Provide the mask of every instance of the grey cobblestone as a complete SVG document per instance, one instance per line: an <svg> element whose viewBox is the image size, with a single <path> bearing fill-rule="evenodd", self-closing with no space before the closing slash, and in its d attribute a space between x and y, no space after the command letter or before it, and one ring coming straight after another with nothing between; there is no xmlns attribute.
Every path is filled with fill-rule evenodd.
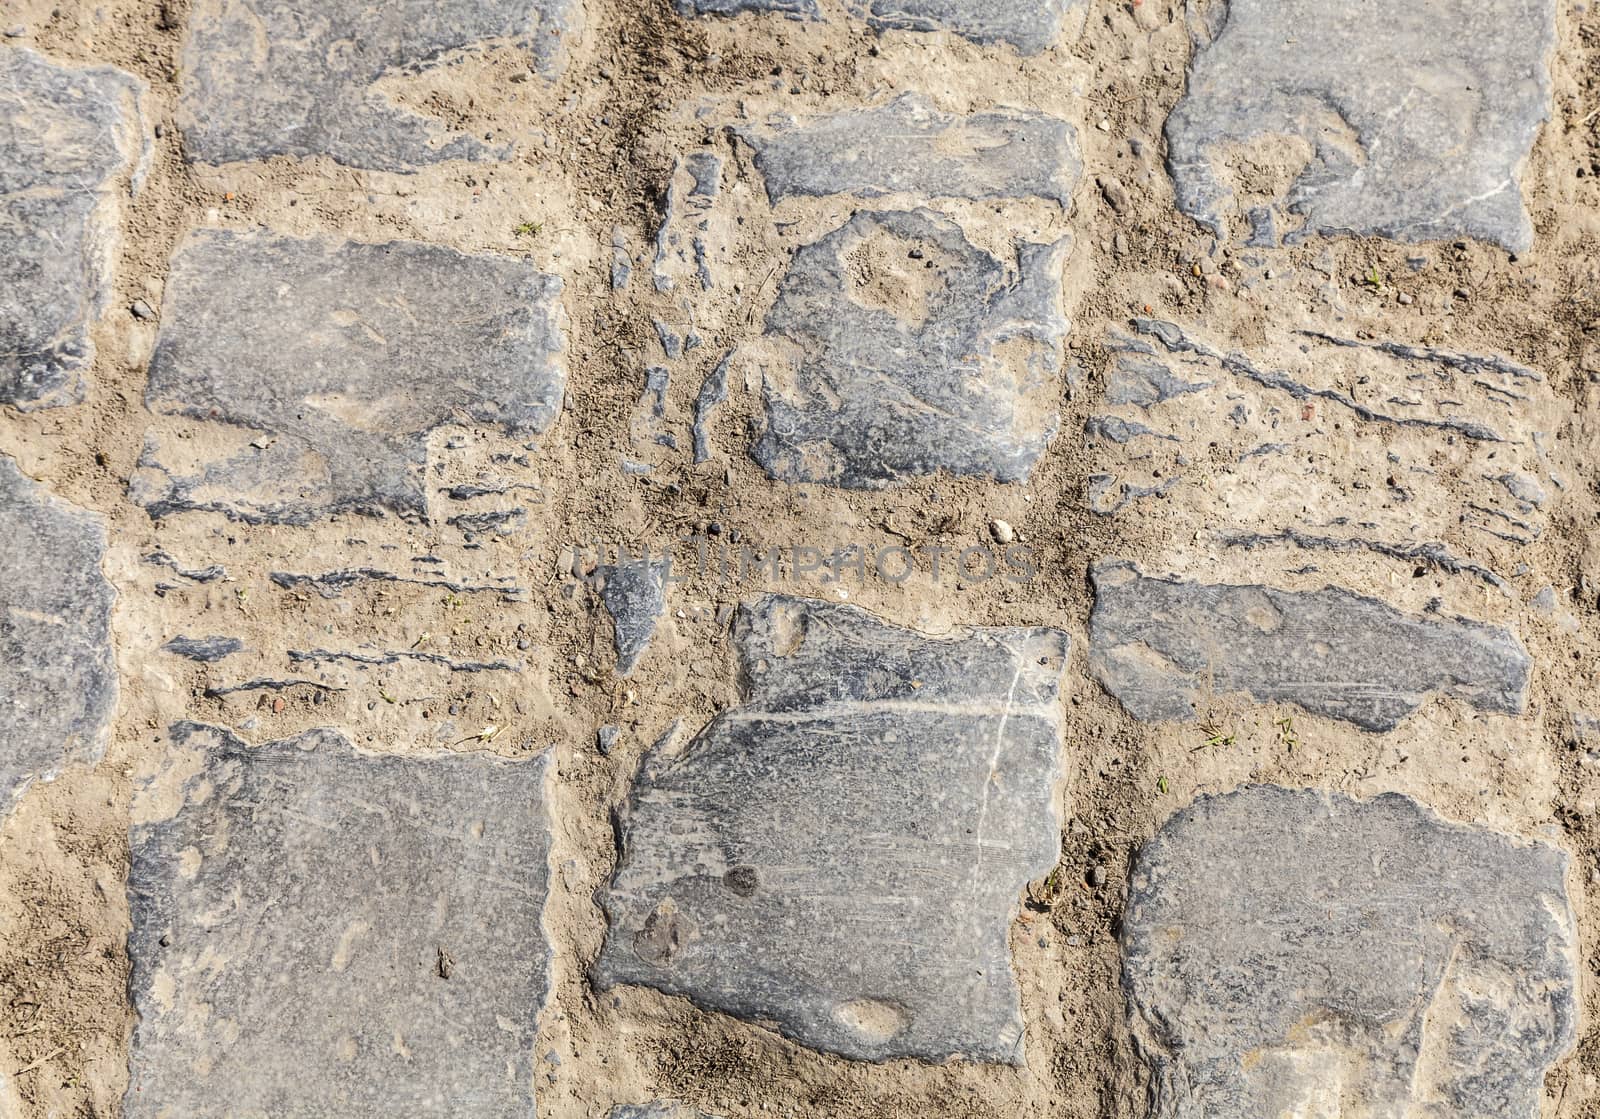
<svg viewBox="0 0 1600 1119"><path fill-rule="evenodd" d="M1171 819L1139 855L1131 883L1123 935L1124 977L1135 1034L1155 1073L1153 1119L1253 1119L1268 1115L1341 1113L1355 1100L1372 1115L1403 1115L1428 1107L1472 1119L1522 1119L1539 1114L1544 1070L1574 1045L1577 1019L1577 941L1564 881L1568 858L1556 849L1444 821L1409 798L1393 794L1362 802L1338 794L1260 786L1200 800Z"/></svg>
<svg viewBox="0 0 1600 1119"><path fill-rule="evenodd" d="M320 1117L391 1114L526 1116L533 1111L531 1055L536 1017L546 997L550 953L541 933L548 842L543 759L515 764L484 757L399 758L361 755L338 732L323 730L253 748L221 729L183 723L170 732L176 749L198 751L201 763L175 816L134 828L129 876L131 984L137 1014L124 1114L130 1117L272 1114Z"/></svg>
<svg viewBox="0 0 1600 1119"><path fill-rule="evenodd" d="M953 1056L1020 1062L1021 1023L1006 934L1025 884L1054 865L1058 824L1053 799L1065 634L1043 629L972 629L935 641L882 623L856 608L768 596L741 613L736 639L749 692L744 704L718 718L679 753L665 743L647 759L621 823L621 859L604 901L611 928L595 974L601 985L640 983L752 1021L767 1022L804 1044L859 1058Z"/></svg>

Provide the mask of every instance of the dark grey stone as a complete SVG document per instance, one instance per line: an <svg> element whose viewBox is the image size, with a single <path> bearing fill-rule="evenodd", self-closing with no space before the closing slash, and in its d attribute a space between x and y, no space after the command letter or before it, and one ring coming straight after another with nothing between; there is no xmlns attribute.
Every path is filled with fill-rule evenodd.
<svg viewBox="0 0 1600 1119"><path fill-rule="evenodd" d="M642 1105L623 1105L615 1107L608 1113L608 1119L720 1119L720 1118L671 1101L660 1101Z"/></svg>
<svg viewBox="0 0 1600 1119"><path fill-rule="evenodd" d="M666 585L671 569L670 558L656 560L641 559L602 567L598 573L602 579L601 599L614 624L614 640L618 658L617 671L619 675L630 675L652 639L658 622L666 614Z"/></svg>
<svg viewBox="0 0 1600 1119"><path fill-rule="evenodd" d="M1060 37L1068 10L1077 6L1077 0L1011 0L1002 4L991 0L872 0L870 22L878 30L901 29L924 32L946 30L980 43L1008 42L1023 55L1034 55L1051 47Z"/></svg>
<svg viewBox="0 0 1600 1119"><path fill-rule="evenodd" d="M775 13L785 14L792 18L821 19L821 14L817 0L675 0L675 8L683 16L708 15L730 16L744 12Z"/></svg>
<svg viewBox="0 0 1600 1119"><path fill-rule="evenodd" d="M26 410L77 403L84 398L84 375L95 355L89 329L107 308L120 235L115 194L117 176L131 167L136 183L148 152L138 104L145 88L135 77L110 67L76 68L58 66L25 47L5 47L0 58L0 214L0 232L6 247L0 254L0 402Z"/></svg>
<svg viewBox="0 0 1600 1119"><path fill-rule="evenodd" d="M1555 848L1449 822L1409 798L1392 793L1362 803L1340 794L1257 786L1200 800L1173 817L1137 857L1123 927L1124 979L1135 1038L1153 1073L1153 1119L1257 1119L1264 1116L1445 1115L1485 1119L1527 1119L1539 1115L1545 1070L1573 1047L1577 1024L1577 934L1563 879L1568 857Z"/></svg>
<svg viewBox="0 0 1600 1119"><path fill-rule="evenodd" d="M562 282L521 262L408 242L381 244L336 243L256 234L200 232L185 240L175 254L145 401L151 410L226 425L228 435L199 448L148 438L133 496L155 516L188 509L213 510L249 522L305 523L341 510L391 511L409 520L428 515L424 467L431 431L465 421L497 425L513 436L532 436L555 422L564 394Z"/></svg>
<svg viewBox="0 0 1600 1119"><path fill-rule="evenodd" d="M195 638L180 635L170 640L162 646L163 650L188 659L204 663L215 663L242 650L244 644L237 638L222 636Z"/></svg>
<svg viewBox="0 0 1600 1119"><path fill-rule="evenodd" d="M1292 702L1314 714L1345 720L1370 731L1389 731L1434 693L1444 693L1488 713L1518 714L1523 710L1531 660L1513 635L1505 629L1463 619L1409 616L1375 599L1330 586L1315 592L1289 592L1258 585L1209 585L1143 576L1132 563L1110 560L1091 569L1096 599L1090 622L1091 667L1098 680L1135 717L1145 721L1190 720L1208 692L1246 691L1259 702Z"/></svg>
<svg viewBox="0 0 1600 1119"><path fill-rule="evenodd" d="M908 93L880 106L800 119L778 118L763 126L741 128L738 134L754 147L769 197L774 204L788 197L854 193L868 198L903 192L927 198L947 196L971 199L1043 197L1069 208L1082 167L1075 131L1064 121L1027 110L999 110L963 116L941 112L921 95Z"/></svg>
<svg viewBox="0 0 1600 1119"><path fill-rule="evenodd" d="M1549 58L1555 43L1555 5L1548 0L1488 0L1468 5L1429 2L1367 6L1307 0L1225 0L1212 27L1198 27L1187 93L1167 122L1169 161L1181 210L1223 234L1235 199L1218 168L1227 148L1273 137L1297 137L1310 153L1309 162L1279 201L1305 218L1291 240L1311 234L1373 234L1414 241L1471 235L1520 251L1532 245L1532 228L1523 206L1517 175L1550 108Z"/></svg>
<svg viewBox="0 0 1600 1119"><path fill-rule="evenodd" d="M549 79L561 73L567 43L582 28L581 0L388 0L381 4L338 0L200 0L189 20L189 35L181 56L182 91L178 117L188 158L212 165L270 157L327 155L350 166L400 172L441 160L501 157L505 152L399 105L382 91L382 80L448 63L453 53L500 41L530 52L537 72Z"/></svg>
<svg viewBox="0 0 1600 1119"><path fill-rule="evenodd" d="M1026 480L1056 429L1065 320L1061 312L1060 245L1021 244L1015 261L1003 262L971 244L952 221L921 208L914 211L857 213L845 226L796 251L765 325L769 340L788 344L765 382L766 428L752 452L772 477L789 482L818 482L854 488L876 488L940 470L1013 482Z"/></svg>
<svg viewBox="0 0 1600 1119"><path fill-rule="evenodd" d="M694 445L694 462L698 464L709 461L712 456L711 439L711 424L714 412L727 400L729 368L735 351L729 350L702 383L697 395L692 430Z"/></svg>
<svg viewBox="0 0 1600 1119"><path fill-rule="evenodd" d="M171 731L176 748L197 751L201 763L174 818L134 827L129 875L131 988L137 1014L125 1116L293 1115L314 1119L361 1115L531 1116L535 1021L547 995L550 950L542 934L549 837L544 758L514 764L484 755L408 757L362 755L334 730L319 730L253 749L221 729L182 723Z"/></svg>
<svg viewBox="0 0 1600 1119"><path fill-rule="evenodd" d="M860 1059L967 1057L1020 1063L1022 1024L1008 949L1008 932L1026 883L1051 871L1058 857L1059 818L1052 791L1057 776L1065 634L1049 629L972 629L936 639L889 625L854 607L772 596L743 607L734 632L746 702L720 716L681 750L667 736L647 757L619 823L619 867L602 900L611 927L595 973L600 985L642 984L778 1030L802 1044Z"/></svg>
<svg viewBox="0 0 1600 1119"><path fill-rule="evenodd" d="M96 762L102 753L117 703L118 685L110 628L115 591L100 569L107 541L103 519L57 498L22 473L11 459L0 455L0 568L4 581L0 593L0 816L33 780L51 780L66 762Z"/></svg>

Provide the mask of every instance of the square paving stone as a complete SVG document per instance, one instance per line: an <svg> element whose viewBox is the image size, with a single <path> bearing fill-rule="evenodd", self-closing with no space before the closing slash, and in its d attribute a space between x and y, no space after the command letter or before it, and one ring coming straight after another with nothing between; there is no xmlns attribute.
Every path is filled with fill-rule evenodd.
<svg viewBox="0 0 1600 1119"><path fill-rule="evenodd" d="M110 629L115 590L101 571L107 532L102 518L55 497L22 473L11 459L0 455L0 699L0 817L33 780L53 778L65 761L98 761L116 708L118 685Z"/></svg>
<svg viewBox="0 0 1600 1119"><path fill-rule="evenodd" d="M392 101L380 88L382 79L427 69L455 51L507 42L531 53L536 71L548 79L560 75L569 43L582 30L581 0L386 0L381 5L351 0L198 0L189 19L190 32L181 56L182 90L178 117L189 159L215 165L278 155L301 156L327 155L349 166L401 172L438 161L504 156L475 137L447 128Z"/></svg>
<svg viewBox="0 0 1600 1119"><path fill-rule="evenodd" d="M921 95L908 93L880 106L804 118L777 118L766 125L740 128L738 134L752 146L772 204L788 197L854 193L867 198L902 192L926 198L953 197L972 199L1044 197L1069 208L1082 165L1075 132L1068 123L1033 111L1003 109L963 116L941 112Z"/></svg>
<svg viewBox="0 0 1600 1119"><path fill-rule="evenodd" d="M1152 1067L1153 1119L1260 1119L1265 1116L1450 1116L1456 1119L1531 1119L1540 1114L1544 1073L1574 1045L1577 1026L1577 930L1564 883L1568 857L1552 847L1446 821L1413 800L1393 793L1363 802L1335 793L1258 786L1200 800L1171 819L1135 860L1123 932L1124 980L1137 1047Z"/></svg>
<svg viewBox="0 0 1600 1119"><path fill-rule="evenodd" d="M562 282L522 262L408 242L363 244L205 231L190 236L175 253L145 399L150 411L214 425L205 441L176 439L179 421L158 421L147 442L133 486L134 499L156 516L187 509L215 510L244 521L304 523L340 510L390 511L413 521L429 513L423 474L431 431L468 420L497 426L512 436L533 436L555 422L564 394Z"/></svg>
<svg viewBox="0 0 1600 1119"><path fill-rule="evenodd" d="M1053 45L1060 36L1067 13L1078 4L1073 0L1009 0L1001 4L992 0L872 0L870 23L879 30L902 29L924 32L946 30L980 43L1007 42L1024 55L1037 54Z"/></svg>
<svg viewBox="0 0 1600 1119"><path fill-rule="evenodd" d="M1007 937L1026 883L1051 871L1059 855L1059 811L1055 801L1061 712L1058 685L1067 649L1067 635L1049 629L970 629L936 639L887 624L854 607L768 596L744 607L734 633L747 697L678 751L666 740L648 757L620 820L620 864L602 901L611 927L594 975L601 986L636 984L687 997L699 1005L774 1028L804 1045L860 1059L965 1057L1019 1063L1022 1026Z"/></svg>
<svg viewBox="0 0 1600 1119"><path fill-rule="evenodd" d="M90 330L108 303L119 242L117 179L127 171L138 181L148 150L139 105L145 86L131 75L109 67L75 68L56 65L24 47L0 48L0 174L0 232L6 247L0 254L0 402L26 410L77 403L84 398L83 376L95 356Z"/></svg>
<svg viewBox="0 0 1600 1119"><path fill-rule="evenodd" d="M1290 592L1259 585L1204 584L1144 576L1134 564L1109 560L1091 568L1095 600L1090 622L1090 665L1097 679L1134 717L1146 721L1190 720L1210 693L1247 692L1260 703L1291 702L1314 714L1344 720L1370 731L1389 731L1437 692L1489 713L1518 714L1524 706L1531 659L1511 632L1502 628L1442 615L1427 617L1410 616L1376 599L1331 586L1315 592Z"/></svg>
<svg viewBox="0 0 1600 1119"><path fill-rule="evenodd" d="M1026 480L1056 430L1062 343L1068 326L1061 312L1061 256L1067 245L1021 244L1014 259L1003 262L970 243L953 221L927 210L856 213L845 225L795 253L764 327L770 360L763 363L766 429L752 452L774 479L870 489L941 471L1014 482Z"/></svg>
<svg viewBox="0 0 1600 1119"><path fill-rule="evenodd" d="M1533 242L1517 179L1552 99L1548 65L1555 43L1555 5L1549 0L1483 0L1469 5L1440 0L1371 5L1305 0L1228 0L1213 26L1198 25L1187 93L1167 122L1169 161L1181 210L1224 235L1230 213L1238 208L1224 163L1242 150L1259 151L1262 164L1286 161L1297 171L1276 201L1305 220L1293 239L1312 234L1373 234L1413 241L1470 236L1522 251Z"/></svg>
<svg viewBox="0 0 1600 1119"><path fill-rule="evenodd" d="M124 1114L134 1117L287 1116L531 1116L536 1017L547 996L550 950L542 931L549 840L544 759L513 763L483 755L403 757L359 755L342 735L325 729L253 748L218 728L182 723L170 734L176 748L201 751L204 765L185 785L183 804L171 818L134 827L129 877L131 988L137 1014Z"/></svg>

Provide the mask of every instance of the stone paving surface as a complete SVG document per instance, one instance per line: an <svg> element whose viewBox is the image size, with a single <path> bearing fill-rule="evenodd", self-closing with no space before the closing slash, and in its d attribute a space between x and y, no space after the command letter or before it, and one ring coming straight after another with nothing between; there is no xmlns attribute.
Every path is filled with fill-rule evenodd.
<svg viewBox="0 0 1600 1119"><path fill-rule="evenodd" d="M1430 1L1373 9L1305 0L1226 0L1213 23L1200 29L1187 94L1167 123L1168 157L1181 210L1224 233L1236 201L1222 173L1223 150L1275 136L1298 137L1305 161L1281 196L1268 200L1296 222L1291 237L1332 233L1374 234L1414 241L1476 236L1518 252L1531 246L1532 232L1519 189L1518 176L1550 104L1549 57L1555 42L1555 5L1537 0L1493 0L1466 6Z"/></svg>
<svg viewBox="0 0 1600 1119"><path fill-rule="evenodd" d="M180 118L190 159L215 164L280 155L327 155L350 166L395 171L445 160L499 158L506 153L472 136L450 131L398 104L384 90L384 79L442 63L454 52L475 49L492 40L515 44L531 53L535 68L545 79L559 76L565 56L564 38L578 31L582 13L576 0L455 0L442 4L426 0L393 0L377 6L350 0L202 0L196 5L182 59L183 93Z"/></svg>
<svg viewBox="0 0 1600 1119"><path fill-rule="evenodd" d="M29 782L53 776L64 761L95 761L103 748L117 702L117 673L111 638L111 611L117 593L101 571L107 533L100 517L62 501L23 474L12 460L0 455L0 569L5 575L0 595L0 819Z"/></svg>
<svg viewBox="0 0 1600 1119"><path fill-rule="evenodd" d="M123 174L137 182L145 151L139 107L144 85L131 75L109 67L61 67L26 48L10 48L0 52L0 166L0 224L7 246L0 258L0 403L28 409L73 404L83 399L83 374L95 358L90 330L109 300L110 276L120 241L116 194Z"/></svg>
<svg viewBox="0 0 1600 1119"><path fill-rule="evenodd" d="M1261 786L1200 800L1176 815L1141 852L1131 878L1123 941L1125 981L1140 1045L1154 1066L1155 1118L1344 1114L1353 1105L1372 1115L1410 1115L1421 1101L1450 1115L1508 1119L1538 1115L1544 1069L1570 1049L1576 1037L1577 940L1564 880L1568 858L1556 849L1445 821L1410 798L1394 794L1359 803L1343 795Z"/></svg>
<svg viewBox="0 0 1600 1119"><path fill-rule="evenodd" d="M621 860L603 901L612 927L595 974L602 984L642 983L754 1021L767 1021L803 1043L858 1058L967 1056L1017 1062L1021 1031L1017 989L1007 958L1006 936L1022 887L1054 865L1058 819L1052 792L1060 711L1057 681L1068 647L1066 635L1045 629L990 629L933 641L884 624L855 608L772 596L745 608L735 636L749 692L743 704L716 720L684 748L648 758L621 822Z"/></svg>
<svg viewBox="0 0 1600 1119"><path fill-rule="evenodd" d="M139 1014L124 1112L128 1116L274 1114L321 1116L424 1114L523 1116L533 1110L530 1063L536 1017L547 995L550 954L540 932L549 839L542 760L514 764L481 757L403 758L363 756L335 731L318 731L253 748L219 728L182 724L171 731L173 745L203 756L174 817L134 829L129 885L133 1000Z"/></svg>
<svg viewBox="0 0 1600 1119"><path fill-rule="evenodd" d="M1410 617L1377 600L1337 587L1293 594L1258 585L1206 585L1144 575L1133 563L1108 561L1091 569L1096 601L1090 622L1091 664L1097 680L1137 718L1150 721L1192 719L1210 692L1248 691L1259 702L1291 702L1309 712L1348 721L1370 731L1391 730L1435 692L1445 692L1482 710L1518 714L1524 707L1530 657L1509 631L1461 619Z"/></svg>
<svg viewBox="0 0 1600 1119"><path fill-rule="evenodd" d="M1069 208L1082 165L1075 134L1070 125L1034 112L1004 110L961 117L941 112L921 95L905 94L882 106L798 120L780 118L763 127L744 129L740 134L754 149L767 192L774 205L787 197L851 193L870 198L904 192L930 198L945 196L971 199L1044 197Z"/></svg>
<svg viewBox="0 0 1600 1119"><path fill-rule="evenodd" d="M793 346L794 357L782 372L769 372L765 387L766 429L752 453L776 480L872 488L940 470L1013 482L1027 479L1055 430L1061 345L1068 326L1059 309L1058 246L1022 245L1015 262L1001 262L967 240L956 224L928 210L857 213L845 226L797 252L766 321L767 333ZM871 254L888 270L878 289L860 283L849 261L858 254Z"/></svg>
<svg viewBox="0 0 1600 1119"><path fill-rule="evenodd" d="M146 396L150 411L224 425L211 453L175 448L177 425L156 425L146 442L134 498L158 517L177 510L211 509L245 521L299 523L345 509L386 510L410 519L426 515L429 496L422 481L431 431L464 415L526 438L544 431L559 415L565 386L560 280L520 263L403 242L373 245L223 233L197 233L178 247Z"/></svg>
<svg viewBox="0 0 1600 1119"><path fill-rule="evenodd" d="M0 625L0 1115L544 1116L548 1119L936 1119L1589 1116L1600 1103L1591 895L1600 896L1600 694L1595 694L1600 356L1594 259L1600 19L1586 3L973 0L209 0L71 5L21 0L0 33ZM860 545L859 579L797 555Z"/></svg>

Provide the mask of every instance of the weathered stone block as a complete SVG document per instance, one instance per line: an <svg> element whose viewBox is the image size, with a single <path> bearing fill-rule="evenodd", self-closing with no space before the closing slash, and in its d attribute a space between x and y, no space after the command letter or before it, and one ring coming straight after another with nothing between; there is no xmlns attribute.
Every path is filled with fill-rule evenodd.
<svg viewBox="0 0 1600 1119"><path fill-rule="evenodd" d="M304 523L337 510L388 511L416 520L429 512L423 474L431 431L467 418L525 437L544 431L558 416L565 388L561 281L521 262L407 242L383 244L334 243L266 235L200 232L183 242L175 254L145 401L150 410L212 424L212 437L202 442L160 437L176 424L158 422L141 460L133 496L156 516L187 509L215 510L244 521Z"/></svg>
<svg viewBox="0 0 1600 1119"><path fill-rule="evenodd" d="M779 118L765 125L743 128L738 134L754 147L770 200L775 204L787 197L854 193L868 198L903 192L925 198L952 197L971 199L1043 197L1069 208L1082 165L1075 132L1068 123L1033 111L1003 109L963 116L941 112L919 94L905 94L884 105L807 118Z"/></svg>
<svg viewBox="0 0 1600 1119"><path fill-rule="evenodd" d="M190 33L182 54L179 118L189 159L214 165L269 157L327 155L350 166L399 172L444 160L501 155L472 135L449 131L392 100L382 88L386 79L423 70L456 52L496 42L512 44L531 53L536 70L548 79L560 75L570 42L582 28L581 0L389 0L381 5L345 0L199 0L190 18Z"/></svg>
<svg viewBox="0 0 1600 1119"><path fill-rule="evenodd" d="M1513 635L1504 629L1462 619L1411 616L1374 599L1333 587L1314 592L1289 592L1258 585L1209 585L1144 576L1131 562L1098 563L1091 571L1096 600L1090 621L1091 667L1099 682L1135 717L1145 721L1189 720L1209 692L1247 691L1258 702L1292 702L1314 714L1345 720L1371 731L1389 731L1435 693L1446 694L1486 712L1517 714L1524 706L1530 659Z"/></svg>
<svg viewBox="0 0 1600 1119"><path fill-rule="evenodd" d="M176 816L134 827L129 877L131 986L136 1011L126 1116L531 1115L535 1018L547 995L550 950L541 932L549 844L544 759L514 764L482 755L407 757L359 755L341 735L324 729L252 749L220 729L183 724L171 732L175 747L200 752L201 768L188 781Z"/></svg>
<svg viewBox="0 0 1600 1119"><path fill-rule="evenodd" d="M118 690L110 627L115 591L100 569L107 541L103 519L57 498L20 472L13 460L0 455L0 571L5 573L0 593L0 816L32 780L53 778L65 761L98 761L115 711Z"/></svg>
<svg viewBox="0 0 1600 1119"><path fill-rule="evenodd" d="M688 16L712 14L726 16L735 15L744 12L768 12L785 14L793 18L820 19L821 15L817 0L675 0L675 6L681 15Z"/></svg>
<svg viewBox="0 0 1600 1119"><path fill-rule="evenodd" d="M26 410L77 403L84 398L83 378L95 355L89 330L107 307L119 241L116 190L119 176L130 171L136 184L148 149L139 104L145 86L131 75L109 67L73 68L58 66L24 47L0 49L0 116L7 124L0 132L0 233L6 248L0 255L0 402Z"/></svg>
<svg viewBox="0 0 1600 1119"><path fill-rule="evenodd" d="M1025 883L1050 871L1058 858L1059 820L1052 789L1058 773L1059 682L1068 642L1064 633L1045 629L973 629L936 640L883 623L857 608L768 596L742 610L735 630L747 702L719 717L677 754L667 739L648 757L620 823L620 865L602 901L611 927L595 974L600 985L641 984L774 1028L804 1044L861 1059L966 1057L1017 1062L1022 1030L1007 934Z"/></svg>
<svg viewBox="0 0 1600 1119"><path fill-rule="evenodd" d="M1528 1119L1539 1114L1545 1070L1574 1044L1577 1020L1577 934L1563 879L1568 859L1560 850L1445 821L1407 797L1391 794L1361 803L1339 794L1252 786L1227 795L1203 798L1171 819L1140 854L1134 867L1123 933L1124 975L1135 1037L1153 1072L1154 1119L1250 1119L1284 1115L1448 1115L1471 1119Z"/></svg>
<svg viewBox="0 0 1600 1119"><path fill-rule="evenodd" d="M1373 234L1414 241L1471 235L1521 252L1532 243L1532 229L1522 204L1518 177L1540 124L1550 113L1549 59L1555 43L1554 4L1546 0L1489 0L1464 6L1437 0L1367 7L1308 0L1226 0L1209 26L1198 25L1187 94L1167 122L1169 161L1181 210L1223 235L1230 211L1239 206L1222 166L1233 149L1253 145L1265 152L1263 166L1287 160L1293 176L1277 201L1305 219L1293 238L1314 234Z"/></svg>
<svg viewBox="0 0 1600 1119"><path fill-rule="evenodd" d="M671 564L668 559L654 560L642 559L616 565L603 566L598 573L601 580L601 600L613 620L618 675L630 675L650 643L659 621L667 612L666 589Z"/></svg>
<svg viewBox="0 0 1600 1119"><path fill-rule="evenodd" d="M765 400L766 429L752 453L772 477L871 489L940 470L1012 482L1026 480L1056 429L1061 350L1067 324L1061 312L1059 255L1066 245L1022 245L1014 262L1002 262L970 243L954 223L928 210L857 213L846 225L796 252L766 322Z"/></svg>
<svg viewBox="0 0 1600 1119"><path fill-rule="evenodd" d="M1053 45L1060 36L1068 10L1078 5L1071 0L1012 0L1006 3L996 3L991 0L872 0L870 23L879 30L904 29L923 32L946 30L980 43L1007 42L1024 55L1037 54Z"/></svg>

